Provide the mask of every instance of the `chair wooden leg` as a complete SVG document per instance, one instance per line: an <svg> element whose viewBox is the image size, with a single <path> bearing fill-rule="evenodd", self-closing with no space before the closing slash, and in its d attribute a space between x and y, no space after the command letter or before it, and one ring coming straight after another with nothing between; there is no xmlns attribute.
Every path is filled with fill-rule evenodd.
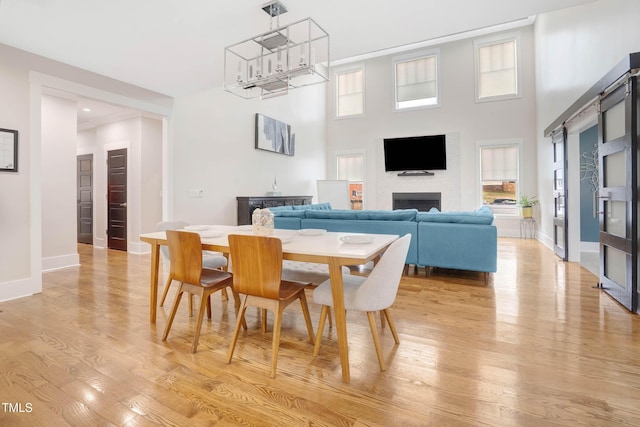
<svg viewBox="0 0 640 427"><path fill-rule="evenodd" d="M285 304L278 302L275 307L273 332L272 345L272 357L270 375L271 378L275 378L276 374L277 364L277 360L279 347L281 327L282 321L282 316ZM267 309L262 309L265 311Z"/></svg>
<svg viewBox="0 0 640 427"><path fill-rule="evenodd" d="M207 310L208 303L210 299L208 294L203 289L199 295L200 301L196 326L196 330L195 330L191 352L195 353L197 349L202 323L204 316L205 310Z"/></svg>
<svg viewBox="0 0 640 427"><path fill-rule="evenodd" d="M333 325L331 311L329 307L327 314L328 315L329 327L331 329Z"/></svg>
<svg viewBox="0 0 640 427"><path fill-rule="evenodd" d="M380 343L375 321L374 312L367 312L368 317L371 330L377 355L379 362L381 372L386 370L385 369L382 352L381 353Z"/></svg>
<svg viewBox="0 0 640 427"><path fill-rule="evenodd" d="M163 293L159 304L160 307L163 307L168 291L173 280L173 275L172 277L171 272L168 277L167 281L164 287Z"/></svg>
<svg viewBox="0 0 640 427"><path fill-rule="evenodd" d="M315 339L312 325L311 318L309 313L308 306L304 289L300 294L300 302L302 307L302 311L304 316L311 344L313 345L315 343Z"/></svg>
<svg viewBox="0 0 640 427"><path fill-rule="evenodd" d="M229 300L228 295L226 288L223 288L221 294L222 301L227 301Z"/></svg>
<svg viewBox="0 0 640 427"><path fill-rule="evenodd" d="M193 296L194 295L190 294L188 296L188 305L189 317L193 317Z"/></svg>
<svg viewBox="0 0 640 427"><path fill-rule="evenodd" d="M382 310L380 312L380 319L381 329L384 329L385 327L385 317Z"/></svg>
<svg viewBox="0 0 640 427"><path fill-rule="evenodd" d="M227 363L230 363L234 352L238 337L242 322L244 320L245 310L246 312L247 302L248 296L245 296L240 307L239 312L236 319L236 324L235 328L230 345L228 353L228 358Z"/></svg>
<svg viewBox="0 0 640 427"><path fill-rule="evenodd" d="M175 297L174 301L169 318L166 325L162 341L166 340L174 319L183 293L182 288L182 284L180 284L180 287Z"/></svg>
<svg viewBox="0 0 640 427"><path fill-rule="evenodd" d="M390 310L386 309L382 311L382 312L386 318L387 322L388 323L393 336L396 344L400 344L400 341L398 336L397 331L393 322Z"/></svg>
<svg viewBox="0 0 640 427"><path fill-rule="evenodd" d="M206 302L207 317L210 321L212 317L211 301L211 298L210 294L206 296ZM202 305L205 301L201 301L201 303Z"/></svg>
<svg viewBox="0 0 640 427"><path fill-rule="evenodd" d="M238 293L232 290L232 294L234 299L235 306L234 306L236 317L237 318L240 309L241 303L240 298ZM241 326L242 325L243 329L245 330L249 329L247 327L246 320L243 315Z"/></svg>
<svg viewBox="0 0 640 427"><path fill-rule="evenodd" d="M261 310L261 327L262 333L266 333L267 331L267 310L263 308Z"/></svg>
<svg viewBox="0 0 640 427"><path fill-rule="evenodd" d="M318 355L320 346L325 323L328 312L330 316L329 306L323 305L321 311L317 335L315 340L315 344L313 354L314 357Z"/></svg>

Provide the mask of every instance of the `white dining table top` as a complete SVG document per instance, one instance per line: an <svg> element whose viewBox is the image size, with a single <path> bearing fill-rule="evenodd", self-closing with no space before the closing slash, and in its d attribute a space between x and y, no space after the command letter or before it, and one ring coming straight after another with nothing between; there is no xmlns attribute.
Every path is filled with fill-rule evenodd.
<svg viewBox="0 0 640 427"><path fill-rule="evenodd" d="M398 235L321 231L318 235L302 234L306 231L279 229L275 229L272 235L267 237L276 237L282 240L283 253L304 254L318 256L368 259L399 237ZM250 226L204 225L200 226L189 226L187 231L199 232L203 245L216 246L220 249L229 247L227 235L232 234L241 234L250 235L254 234ZM165 231L140 234L141 238L166 240ZM363 239L372 241L366 243L359 242ZM353 243L347 242L343 240L357 240Z"/></svg>

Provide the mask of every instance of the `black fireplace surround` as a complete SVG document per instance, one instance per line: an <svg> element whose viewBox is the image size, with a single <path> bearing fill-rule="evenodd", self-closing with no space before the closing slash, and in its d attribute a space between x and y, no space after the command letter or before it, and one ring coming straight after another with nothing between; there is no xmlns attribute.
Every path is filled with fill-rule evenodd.
<svg viewBox="0 0 640 427"><path fill-rule="evenodd" d="M392 209L416 209L419 211L426 212L434 207L440 210L441 202L441 192L419 192L417 193L392 193Z"/></svg>

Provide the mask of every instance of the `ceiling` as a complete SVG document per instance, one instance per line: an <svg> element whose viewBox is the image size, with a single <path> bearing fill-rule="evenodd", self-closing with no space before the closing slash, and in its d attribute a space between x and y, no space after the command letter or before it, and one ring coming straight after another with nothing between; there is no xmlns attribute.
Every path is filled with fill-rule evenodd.
<svg viewBox="0 0 640 427"><path fill-rule="evenodd" d="M223 53L225 47L267 31L270 24L269 16L260 9L269 0L236 0L229 2L210 0L111 0L107 2L92 0L0 0L0 43L17 48L170 96L180 96L223 85ZM398 0L387 6L369 0L281 0L289 11L280 17L281 26L310 16L330 34L331 61L334 62L508 22L546 12L588 3L596 0ZM62 93L49 93L78 102L78 129L90 129L102 124L131 117L139 113L127 108Z"/></svg>
<svg viewBox="0 0 640 427"><path fill-rule="evenodd" d="M230 1L200 0L0 0L0 43L27 51L170 96L180 96L222 85L223 52L225 47L269 30L269 15L260 9L268 0L236 0ZM289 11L280 17L281 26L310 16L330 34L331 61L333 61L502 23L546 12L591 2L595 0L396 0L392 2L374 2L370 0L281 0Z"/></svg>

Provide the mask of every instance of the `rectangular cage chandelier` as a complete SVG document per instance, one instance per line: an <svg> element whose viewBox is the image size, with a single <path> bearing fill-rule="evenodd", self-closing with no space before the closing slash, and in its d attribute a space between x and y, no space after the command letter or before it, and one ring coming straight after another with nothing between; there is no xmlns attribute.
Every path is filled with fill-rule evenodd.
<svg viewBox="0 0 640 427"><path fill-rule="evenodd" d="M224 90L246 99L259 97L264 99L287 94L290 89L327 82L329 78L329 36L311 17L280 27L279 16L288 10L277 0L266 4L261 8L272 17L269 31L225 48L224 67ZM276 28L273 28L274 17L276 21Z"/></svg>

